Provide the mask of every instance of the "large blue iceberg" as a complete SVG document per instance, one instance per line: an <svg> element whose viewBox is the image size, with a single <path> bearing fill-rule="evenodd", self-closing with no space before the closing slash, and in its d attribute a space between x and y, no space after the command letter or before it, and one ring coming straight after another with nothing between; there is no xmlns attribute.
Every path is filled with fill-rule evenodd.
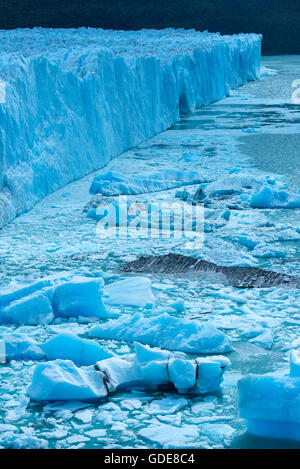
<svg viewBox="0 0 300 469"><path fill-rule="evenodd" d="M245 419L247 427L249 433L259 436L272 438L293 440L300 441L300 357L298 351L292 351L290 358L290 373L272 373L264 375L249 375L241 379L238 386L239 392L239 412L241 417Z"/></svg>
<svg viewBox="0 0 300 469"><path fill-rule="evenodd" d="M220 389L225 368L231 364L227 358L220 356L200 358L191 360L182 355L177 356L167 351L148 347L137 343L135 347L136 353L134 360L120 358L116 356L101 360L93 367L76 367L73 361L59 359L37 365L34 372L31 384L28 389L28 396L35 401L76 400L93 401L101 398L112 392L132 389L161 390L166 389L175 390L180 393L189 393L197 395L212 393L217 393Z"/></svg>
<svg viewBox="0 0 300 469"><path fill-rule="evenodd" d="M131 342L135 341L169 350L176 350L188 353L201 354L211 354L226 353L232 350L230 339L223 333L217 329L210 322L200 323L194 320L182 318L176 318L165 313L160 315L152 317L146 317L140 314L131 315L125 314L114 320L110 320L103 324L93 326L90 332L90 336L105 339L125 340Z"/></svg>
<svg viewBox="0 0 300 469"><path fill-rule="evenodd" d="M83 339L77 336L70 334L59 334L49 339L43 343L38 343L27 334L11 331L7 328L2 327L0 331L0 338L2 346L1 353L1 358L3 362L8 362L12 360L54 360L58 359L69 360L79 366L95 365L97 361L106 359L112 357L112 353L108 352L101 347L95 341Z"/></svg>
<svg viewBox="0 0 300 469"><path fill-rule="evenodd" d="M260 66L261 36L254 34L227 36L212 33L169 29L160 31L148 30L125 32L89 28L69 29L48 29L36 28L1 31L0 74L6 86L6 101L0 104L0 149L1 153L0 194L0 227L18 215L27 210L48 194L72 181L106 165L110 159L151 136L170 127L178 120L180 112L191 112L200 107L223 98L230 90L258 77Z"/></svg>
<svg viewBox="0 0 300 469"><path fill-rule="evenodd" d="M110 316L105 307L102 300L104 280L99 277L65 276L67 277L55 277L38 281L23 287L18 287L0 295L0 319L1 323L22 324L32 325L43 324L49 324L57 317L62 317L66 318L83 316L88 317L96 317L106 318Z"/></svg>

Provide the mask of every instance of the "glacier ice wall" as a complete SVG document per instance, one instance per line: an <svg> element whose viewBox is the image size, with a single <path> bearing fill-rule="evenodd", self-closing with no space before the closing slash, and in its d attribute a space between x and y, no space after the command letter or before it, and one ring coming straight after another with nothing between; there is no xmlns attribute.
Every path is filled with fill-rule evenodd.
<svg viewBox="0 0 300 469"><path fill-rule="evenodd" d="M256 78L260 67L261 36L255 34L228 36L190 30L147 30L127 32L86 28L62 30L36 28L5 31L0 31L0 80L5 83L5 102L0 102L0 227L31 207L45 196L68 183L104 166L112 158L153 135L170 127L178 120L180 112L191 112L201 106L223 98L232 89Z"/></svg>

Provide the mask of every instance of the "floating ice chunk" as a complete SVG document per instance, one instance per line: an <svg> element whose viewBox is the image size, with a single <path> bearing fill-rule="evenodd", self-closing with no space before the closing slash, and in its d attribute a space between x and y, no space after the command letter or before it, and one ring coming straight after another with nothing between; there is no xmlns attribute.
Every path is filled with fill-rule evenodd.
<svg viewBox="0 0 300 469"><path fill-rule="evenodd" d="M185 310L185 306L183 298L168 304L168 307L173 309L174 310L178 312L184 312Z"/></svg>
<svg viewBox="0 0 300 469"><path fill-rule="evenodd" d="M131 342L136 341L170 350L177 350L189 353L208 354L225 353L231 351L231 341L225 334L216 329L212 323L199 323L193 320L172 317L165 313L159 316L147 318L140 314L130 315L124 315L115 320L111 320L103 324L95 326L91 329L90 334L93 337L118 340L125 340Z"/></svg>
<svg viewBox="0 0 300 469"><path fill-rule="evenodd" d="M213 393L219 391L224 369L228 364L229 360L223 357L199 358L192 360L178 358L166 351L154 350L139 344L135 344L137 353L134 361L125 360L118 357L113 357L98 361L94 367L77 368L74 363L68 360L58 360L38 365L35 370L31 385L28 390L28 394L31 399L39 401L64 400L79 400L89 401L102 397L111 392L129 389L167 389L174 390L174 385L179 392L200 394ZM69 410L64 406L63 411Z"/></svg>
<svg viewBox="0 0 300 469"><path fill-rule="evenodd" d="M250 340L249 342L253 343L262 347L269 350L272 348L274 340L274 337L272 331L269 329L268 329L263 332Z"/></svg>
<svg viewBox="0 0 300 469"><path fill-rule="evenodd" d="M53 300L53 309L56 316L63 317L76 317L80 316L89 317L99 317L104 318L109 316L102 301L102 295L103 279L101 278L78 277L57 286L54 293Z"/></svg>
<svg viewBox="0 0 300 469"><path fill-rule="evenodd" d="M197 368L197 376L196 387L195 392L200 394L213 393L218 392L221 384L223 380L223 370L220 365L220 362L216 361L215 362L210 359L202 358L196 358Z"/></svg>
<svg viewBox="0 0 300 469"><path fill-rule="evenodd" d="M13 360L40 360L46 357L45 353L39 345L35 341L25 334L14 332L8 333L0 334L0 339L4 342L5 346L5 357L3 357L7 362Z"/></svg>
<svg viewBox="0 0 300 469"><path fill-rule="evenodd" d="M266 244L261 244L263 245L259 245L252 251L252 255L256 257L265 258L282 258L286 257L286 253L282 250L276 249L270 247Z"/></svg>
<svg viewBox="0 0 300 469"><path fill-rule="evenodd" d="M151 348L147 346L141 344L137 342L134 343L135 349L135 361L139 367L150 362L151 361L166 361L170 358L172 357L172 353L166 350L161 350L157 348Z"/></svg>
<svg viewBox="0 0 300 469"><path fill-rule="evenodd" d="M18 429L15 425L7 424L5 424L1 423L0 426L0 431L1 433L11 431L17 431Z"/></svg>
<svg viewBox="0 0 300 469"><path fill-rule="evenodd" d="M44 279L46 280L41 280L19 288L11 290L5 293L0 295L0 313L2 308L9 305L9 304L21 299L34 293L44 289L47 289L52 286L52 279Z"/></svg>
<svg viewBox="0 0 300 469"><path fill-rule="evenodd" d="M205 187L204 192L210 197L223 197L230 196L234 194L239 194L245 191L251 191L260 189L264 182L260 181L256 178L252 176L239 174L234 176L227 176L223 178L218 179Z"/></svg>
<svg viewBox="0 0 300 469"><path fill-rule="evenodd" d="M34 436L28 435L25 433L17 434L13 432L6 432L0 436L0 446L1 446L7 449L48 449L48 444L47 440L38 438Z"/></svg>
<svg viewBox="0 0 300 469"><path fill-rule="evenodd" d="M96 364L97 361L112 357L112 354L102 349L96 342L79 338L73 335L67 334L59 334L41 345L41 348L46 355L48 360L63 359L72 360L77 365L89 365Z"/></svg>
<svg viewBox="0 0 300 469"><path fill-rule="evenodd" d="M157 361L153 360L141 366L137 370L137 374L142 382L146 388L151 389L156 389L160 387L170 387L170 379L168 371L168 361Z"/></svg>
<svg viewBox="0 0 300 469"><path fill-rule="evenodd" d="M261 191L257 193L252 195L250 202L250 206L253 208L258 208L262 209L266 208L273 209L278 209L282 208L291 209L300 208L300 194L295 194L289 193L285 191L276 191L269 187L264 187Z"/></svg>
<svg viewBox="0 0 300 469"><path fill-rule="evenodd" d="M27 391L29 397L35 401L53 401L76 400L90 401L99 399L107 395L107 391L104 384L103 375L94 369L93 367L79 368L71 361L67 360L56 360L51 362L43 363L37 365L34 371L32 382Z"/></svg>
<svg viewBox="0 0 300 469"><path fill-rule="evenodd" d="M191 393L200 394L213 393L219 391L221 383L223 379L222 377L225 367L230 365L230 361L225 357L218 356L206 358L199 358L192 360L182 357L177 357L169 352L150 348L139 344L135 344L136 352L135 365L136 373L147 388L153 389L172 384L176 388L179 393Z"/></svg>
<svg viewBox="0 0 300 469"><path fill-rule="evenodd" d="M173 397L171 398L155 399L143 410L147 413L154 415L168 415L173 414L178 412L188 405L188 401L184 398L179 398Z"/></svg>
<svg viewBox="0 0 300 469"><path fill-rule="evenodd" d="M187 448L194 445L197 441L199 436L199 432L196 426L192 425L183 425L180 427L176 427L172 425L164 424L158 425L151 425L139 431L138 434L142 438L163 448Z"/></svg>
<svg viewBox="0 0 300 469"><path fill-rule="evenodd" d="M132 362L122 359L118 357L113 357L105 360L99 361L96 366L97 370L101 371L104 377L104 383L109 393L117 390L128 389L132 388L138 381Z"/></svg>
<svg viewBox="0 0 300 469"><path fill-rule="evenodd" d="M106 430L104 429L92 429L94 430L85 431L85 435L86 435L91 438L96 438L105 437L106 435Z"/></svg>
<svg viewBox="0 0 300 469"><path fill-rule="evenodd" d="M249 375L241 379L238 384L239 398L239 408L240 416L245 419L249 433L260 436L275 438L296 440L300 442L300 394L299 361L298 352L294 353L292 352L290 360L290 376L286 374Z"/></svg>
<svg viewBox="0 0 300 469"><path fill-rule="evenodd" d="M165 169L154 173L143 176L131 177L115 171L109 171L103 174L97 175L93 181L90 190L93 195L99 193L106 196L129 195L161 191L187 185L197 184L201 182L201 178L198 172L192 171L184 171L169 169Z"/></svg>
<svg viewBox="0 0 300 469"><path fill-rule="evenodd" d="M290 354L290 376L300 378L300 352L295 350L292 350Z"/></svg>
<svg viewBox="0 0 300 469"><path fill-rule="evenodd" d="M76 277L72 279L58 277L40 281L4 294L0 296L0 321L5 323L26 324L30 325L43 324L48 324L53 321L55 316L70 317L82 316L97 317L109 317L102 301L102 295L103 279L99 278L81 277Z"/></svg>
<svg viewBox="0 0 300 469"><path fill-rule="evenodd" d="M169 361L168 368L170 379L179 393L187 393L193 391L195 387L196 383L196 378L197 364L190 360L186 360L179 358L174 357Z"/></svg>
<svg viewBox="0 0 300 469"><path fill-rule="evenodd" d="M5 323L24 324L32 325L41 324L48 324L54 319L51 303L48 295L46 291L37 291L23 298L21 298L5 306L0 309L0 320Z"/></svg>
<svg viewBox="0 0 300 469"><path fill-rule="evenodd" d="M30 401L29 397L25 395L22 395L14 399L13 408L9 410L6 416L6 422L17 422L23 419L28 417L28 413L26 411L28 405Z"/></svg>
<svg viewBox="0 0 300 469"><path fill-rule="evenodd" d="M236 431L236 430L227 424L219 423L203 423L200 427L200 432L211 440L211 442L215 444L222 443L229 444L232 437Z"/></svg>
<svg viewBox="0 0 300 469"><path fill-rule="evenodd" d="M255 325L248 325L241 330L241 335L245 337L247 339L252 339L260 335L265 331L264 327L258 324L253 324Z"/></svg>
<svg viewBox="0 0 300 469"><path fill-rule="evenodd" d="M79 410L79 411L75 413L74 417L78 420L79 420L83 423L88 423L92 421L93 416L93 412L89 409L84 409L86 410Z"/></svg>
<svg viewBox="0 0 300 469"><path fill-rule="evenodd" d="M104 295L107 297L104 300L105 304L112 305L123 305L139 307L143 307L152 306L155 302L155 298L152 292L151 287L151 280L146 277L132 277L119 281L118 281L104 287Z"/></svg>

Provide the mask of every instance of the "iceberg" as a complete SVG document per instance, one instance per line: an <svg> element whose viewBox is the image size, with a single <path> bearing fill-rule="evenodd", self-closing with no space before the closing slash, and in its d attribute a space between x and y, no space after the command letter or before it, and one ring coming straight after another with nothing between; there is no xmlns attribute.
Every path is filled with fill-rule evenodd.
<svg viewBox="0 0 300 469"><path fill-rule="evenodd" d="M57 317L62 317L66 318L79 316L105 318L111 317L103 304L102 297L103 293L102 289L104 283L102 278L84 277L78 277L67 278L55 277L39 281L23 287L17 288L0 295L0 323L33 325L42 324L49 324Z"/></svg>
<svg viewBox="0 0 300 469"><path fill-rule="evenodd" d="M261 347L269 350L272 348L274 340L274 338L271 330L267 329L250 340L250 342L255 344Z"/></svg>
<svg viewBox="0 0 300 469"><path fill-rule="evenodd" d="M46 290L45 291L37 292L15 301L8 305L0 309L0 320L5 323L24 324L33 325L50 323L54 318L51 302Z"/></svg>
<svg viewBox="0 0 300 469"><path fill-rule="evenodd" d="M68 334L59 334L43 343L39 343L34 340L27 334L7 330L0 333L0 339L4 347L2 354L3 361L8 362L12 360L54 360L59 359L70 360L78 366L85 365L95 365L97 361L112 357L112 353L108 352L98 345L95 341L83 339L74 335Z"/></svg>
<svg viewBox="0 0 300 469"><path fill-rule="evenodd" d="M198 358L194 360L183 357L179 357L164 350L155 349L136 343L135 348L136 353L134 358L125 359L115 356L98 361L93 367L89 366L78 368L73 361L60 359L37 365L34 372L31 384L27 393L30 398L35 401L77 400L90 401L97 400L112 392L128 390L175 390L179 393L202 394L215 393L219 391L223 378L224 369L230 364L229 360L223 357ZM174 398L171 402L166 402L162 413L167 413L167 409L175 409L187 404L187 400ZM159 413L157 407L153 406L148 409L150 413Z"/></svg>
<svg viewBox="0 0 300 469"><path fill-rule="evenodd" d="M8 362L12 360L41 360L46 358L46 354L39 345L39 344L29 337L28 335L16 332L5 332L0 334L1 341L4 346L3 356L2 357L3 361Z"/></svg>
<svg viewBox="0 0 300 469"><path fill-rule="evenodd" d="M130 31L115 31L90 28L68 29L51 29L36 28L1 31L0 76L6 83L6 101L0 104L1 141L0 206L0 227L30 208L45 196L70 182L105 166L112 158L152 136L171 127L179 118L180 112L189 113L202 106L221 99L233 89L259 77L260 68L261 36L254 34L242 34L230 36L192 30L177 29Z"/></svg>
<svg viewBox="0 0 300 469"><path fill-rule="evenodd" d="M129 278L115 282L104 287L104 296L103 300L105 304L112 305L121 305L137 307L152 307L155 303L156 300L151 289L151 280L146 277L129 277Z"/></svg>
<svg viewBox="0 0 300 469"><path fill-rule="evenodd" d="M112 357L112 354L104 350L94 341L84 339L68 334L59 334L40 345L40 347L46 356L47 360L66 359L70 360L78 366L85 365L91 365L96 364L97 361L106 359Z"/></svg>
<svg viewBox="0 0 300 469"><path fill-rule="evenodd" d="M46 439L38 438L29 434L24 433L20 433L16 434L15 432L8 431L10 432L5 432L1 434L0 439L0 444L1 448L10 449L48 449L48 442Z"/></svg>
<svg viewBox="0 0 300 469"><path fill-rule="evenodd" d="M28 396L35 401L56 401L75 400L90 401L97 400L106 396L107 392L104 382L102 374L96 371L94 367L79 368L71 360L59 360L38 364L35 369L32 380L27 392Z"/></svg>
<svg viewBox="0 0 300 469"><path fill-rule="evenodd" d="M95 317L105 317L109 316L102 301L102 289L104 282L102 278L97 278L93 279L88 277L86 278L75 278L70 281L61 284L56 287L53 297L53 309L55 316L62 317L76 317L80 316Z"/></svg>
<svg viewBox="0 0 300 469"><path fill-rule="evenodd" d="M285 374L281 373L272 373L264 375L249 375L241 379L238 384L239 400L239 409L240 417L245 419L247 427L249 433L259 436L272 438L293 440L300 441L300 367L299 352L293 351L290 357L290 373Z"/></svg>
<svg viewBox="0 0 300 469"><path fill-rule="evenodd" d="M135 341L169 350L174 350L197 354L213 354L226 353L232 350L230 339L223 333L215 328L211 322L200 323L196 321L183 318L176 318L165 313L158 316L152 317L145 317L140 314L130 315L126 314L114 320L92 327L89 333L91 337L95 337L103 339L123 340L131 342Z"/></svg>
<svg viewBox="0 0 300 469"><path fill-rule="evenodd" d="M250 205L252 208L265 209L265 208L276 209L284 208L287 209L300 209L300 194L295 194L289 193L285 191L277 191L269 187L264 187L260 192L253 194L250 201Z"/></svg>
<svg viewBox="0 0 300 469"><path fill-rule="evenodd" d="M170 384L181 394L202 394L215 393L219 391L223 378L223 374L226 367L230 366L230 361L224 357L217 356L197 358L193 360L188 359L184 356L178 356L166 350L154 349L136 342L135 347L136 354L134 366L136 375L144 387L154 389L165 386L170 388Z"/></svg>
<svg viewBox="0 0 300 469"><path fill-rule="evenodd" d="M95 177L91 185L90 192L93 194L101 194L105 196L130 195L155 192L183 186L196 184L201 182L201 178L198 172L192 171L184 171L167 169L143 176L129 177L115 171L109 171L103 174L100 174Z"/></svg>
<svg viewBox="0 0 300 469"><path fill-rule="evenodd" d="M236 194L240 194L246 191L252 191L257 190L261 188L263 184L263 180L259 180L253 176L244 174L246 175L237 175L224 177L217 180L205 186L203 190L205 195L212 197L217 197L219 198L231 196Z"/></svg>

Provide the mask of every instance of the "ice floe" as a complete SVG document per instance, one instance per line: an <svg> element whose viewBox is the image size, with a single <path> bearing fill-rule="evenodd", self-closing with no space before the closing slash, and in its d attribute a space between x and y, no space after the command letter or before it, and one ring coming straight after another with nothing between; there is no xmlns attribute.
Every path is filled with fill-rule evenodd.
<svg viewBox="0 0 300 469"><path fill-rule="evenodd" d="M159 347L170 350L177 350L189 353L202 354L212 354L225 353L231 351L231 343L229 338L223 333L215 328L211 322L201 323L193 320L182 318L176 318L165 313L155 317L145 317L140 314L130 315L126 314L114 320L110 320L103 324L92 327L90 331L90 336L105 339L125 340L130 342L137 341L146 344Z"/></svg>
<svg viewBox="0 0 300 469"><path fill-rule="evenodd" d="M75 276L71 278L64 278L56 277L36 282L28 286L13 289L12 291L0 295L0 319L2 323L23 324L33 325L40 324L48 324L52 322L55 317L108 317L110 316L105 307L102 300L102 291L104 283L101 277L94 278Z"/></svg>
<svg viewBox="0 0 300 469"><path fill-rule="evenodd" d="M110 171L96 176L92 183L90 190L91 194L97 194L99 193L105 196L128 195L156 192L174 188L186 185L193 185L201 182L202 178L196 171L184 171L167 169L143 176L129 177L114 171Z"/></svg>
<svg viewBox="0 0 300 469"><path fill-rule="evenodd" d="M104 303L110 305L121 305L139 307L145 308L146 307L152 307L155 303L156 300L151 289L151 280L146 277L129 277L129 278L112 283L104 287Z"/></svg>

